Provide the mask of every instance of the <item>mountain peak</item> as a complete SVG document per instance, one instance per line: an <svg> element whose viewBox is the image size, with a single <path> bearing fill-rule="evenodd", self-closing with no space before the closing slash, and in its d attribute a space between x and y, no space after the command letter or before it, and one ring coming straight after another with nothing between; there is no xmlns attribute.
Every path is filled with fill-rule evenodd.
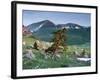
<svg viewBox="0 0 100 80"><path fill-rule="evenodd" d="M56 27L54 23L52 21L48 20L43 20L45 21L36 22L38 23L33 23L29 25L28 26L28 27L31 32L35 32L42 28L52 28L50 27L55 28Z"/></svg>
<svg viewBox="0 0 100 80"><path fill-rule="evenodd" d="M55 25L52 21L48 20L45 20L41 22L45 22L46 24L50 23L48 24L54 24Z"/></svg>
<svg viewBox="0 0 100 80"><path fill-rule="evenodd" d="M59 27L57 28L61 28L72 29L80 29L84 28L84 27L74 23L68 23L66 24L62 24L56 25Z"/></svg>
<svg viewBox="0 0 100 80"><path fill-rule="evenodd" d="M52 22L49 20L43 20L46 22Z"/></svg>

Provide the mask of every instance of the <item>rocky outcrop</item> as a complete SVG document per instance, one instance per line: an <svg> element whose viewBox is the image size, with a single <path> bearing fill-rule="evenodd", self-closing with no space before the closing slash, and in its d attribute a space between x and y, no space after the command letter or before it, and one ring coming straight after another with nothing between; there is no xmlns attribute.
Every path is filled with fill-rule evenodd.
<svg viewBox="0 0 100 80"><path fill-rule="evenodd" d="M29 60L35 59L35 54L33 54L32 50L29 49L25 51L23 55L24 59L25 58L31 59Z"/></svg>
<svg viewBox="0 0 100 80"><path fill-rule="evenodd" d="M39 50L44 50L49 48L53 43L51 42L47 42L36 40L34 44L34 48L35 48Z"/></svg>

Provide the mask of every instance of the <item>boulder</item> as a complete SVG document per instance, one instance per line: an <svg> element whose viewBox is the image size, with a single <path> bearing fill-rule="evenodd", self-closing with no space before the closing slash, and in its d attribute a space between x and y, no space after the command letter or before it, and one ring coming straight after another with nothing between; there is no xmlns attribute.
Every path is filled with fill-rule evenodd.
<svg viewBox="0 0 100 80"><path fill-rule="evenodd" d="M33 54L32 50L26 50L23 55L23 57L30 59L30 60L35 59L35 54Z"/></svg>
<svg viewBox="0 0 100 80"><path fill-rule="evenodd" d="M26 43L24 40L22 43L25 47Z"/></svg>
<svg viewBox="0 0 100 80"><path fill-rule="evenodd" d="M49 48L53 43L47 42L37 40L35 41L37 42L33 43L37 45L37 49L40 50L44 50ZM35 47L35 46L34 45L34 47Z"/></svg>

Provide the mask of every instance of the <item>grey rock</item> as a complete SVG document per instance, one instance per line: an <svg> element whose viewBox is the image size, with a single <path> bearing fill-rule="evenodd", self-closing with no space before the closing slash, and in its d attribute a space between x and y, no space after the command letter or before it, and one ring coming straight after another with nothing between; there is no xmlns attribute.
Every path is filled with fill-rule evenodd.
<svg viewBox="0 0 100 80"><path fill-rule="evenodd" d="M30 60L35 59L35 54L33 54L32 50L27 50L23 55L23 57L30 59Z"/></svg>

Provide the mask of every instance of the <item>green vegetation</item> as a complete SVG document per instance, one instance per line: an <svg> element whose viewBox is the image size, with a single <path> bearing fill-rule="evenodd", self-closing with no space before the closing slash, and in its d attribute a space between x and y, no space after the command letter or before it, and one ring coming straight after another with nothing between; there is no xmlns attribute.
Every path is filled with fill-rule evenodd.
<svg viewBox="0 0 100 80"><path fill-rule="evenodd" d="M79 67L84 66L89 66L90 64L90 62L88 62L78 61L75 57L71 57L65 54L60 54L60 57L56 56L52 56L51 54L46 55L42 54L41 53L40 51L36 51L35 53L34 51L35 57L36 55L35 59L30 60L26 58L23 58L23 69L33 69L48 68L54 68L69 67L77 67L81 66Z"/></svg>
<svg viewBox="0 0 100 80"><path fill-rule="evenodd" d="M35 43L37 39L36 39L32 36L23 36L23 41L27 42L25 43L27 44L23 45L23 56L26 49L31 49L35 57L32 59L30 59L23 57L23 69L33 69L48 68L52 68L67 67L79 67L79 66L81 67L86 66L90 66L90 61L84 62L86 61L81 61L77 60L77 58L74 53L76 50L79 54L80 56L83 48L84 50L85 48L86 55L89 55L90 57L90 45L89 43L78 45L67 45L67 47L63 50L64 51L57 54L52 55L54 54L52 53L47 53L43 50L37 50L35 49L31 46L29 45L34 45L34 43Z"/></svg>

